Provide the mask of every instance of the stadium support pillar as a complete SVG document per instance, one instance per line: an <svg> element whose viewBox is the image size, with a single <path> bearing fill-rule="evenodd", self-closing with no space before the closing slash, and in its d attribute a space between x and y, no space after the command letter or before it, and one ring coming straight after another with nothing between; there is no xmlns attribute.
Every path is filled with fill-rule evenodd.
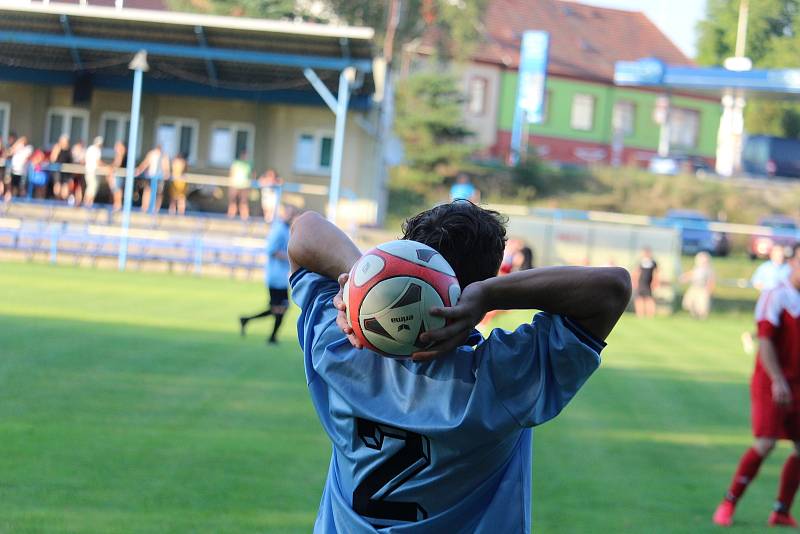
<svg viewBox="0 0 800 534"><path fill-rule="evenodd" d="M311 68L306 68L303 72L311 84L335 115L335 130L332 150L331 175L327 216L330 221L336 223L340 191L346 121L350 96L350 88L355 78L355 67L348 67L340 72L338 93L335 98L330 91Z"/></svg>
<svg viewBox="0 0 800 534"><path fill-rule="evenodd" d="M328 213L328 219L332 222L336 222L341 181L341 177L346 119L350 95L350 69L346 69L340 72L337 100L336 116L331 169L331 180L329 192Z"/></svg>
<svg viewBox="0 0 800 534"><path fill-rule="evenodd" d="M134 72L129 134L127 151L127 155L136 154L140 116L141 93L143 72L149 69L147 61L147 52L143 50L135 55L128 67ZM127 157L124 193L124 200L119 253L119 270L124 271L126 267L128 246L128 238L132 201L135 157Z"/></svg>

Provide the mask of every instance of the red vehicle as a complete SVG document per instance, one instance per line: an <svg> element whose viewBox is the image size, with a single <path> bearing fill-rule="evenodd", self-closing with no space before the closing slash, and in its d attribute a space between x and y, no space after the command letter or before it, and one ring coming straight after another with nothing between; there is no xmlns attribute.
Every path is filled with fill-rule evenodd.
<svg viewBox="0 0 800 534"><path fill-rule="evenodd" d="M749 240L748 251L750 258L754 260L758 258L768 258L772 247L776 245L786 247L793 247L798 241L798 230L797 223L791 217L777 215L760 218L758 225L771 228L771 232L767 234L752 235Z"/></svg>

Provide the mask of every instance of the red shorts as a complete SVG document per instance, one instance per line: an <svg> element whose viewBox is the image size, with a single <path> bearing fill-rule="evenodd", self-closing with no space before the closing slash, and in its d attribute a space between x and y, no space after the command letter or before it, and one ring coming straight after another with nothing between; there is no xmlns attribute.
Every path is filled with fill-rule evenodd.
<svg viewBox="0 0 800 534"><path fill-rule="evenodd" d="M771 389L771 382L769 378L756 372L751 383L751 413L753 436L759 437L800 441L800 383L789 383L792 391L792 402L787 405L778 405L773 401Z"/></svg>

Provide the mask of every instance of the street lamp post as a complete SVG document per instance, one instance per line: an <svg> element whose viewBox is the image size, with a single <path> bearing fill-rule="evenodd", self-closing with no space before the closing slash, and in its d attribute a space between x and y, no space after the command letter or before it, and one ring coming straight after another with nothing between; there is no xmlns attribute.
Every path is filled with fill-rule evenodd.
<svg viewBox="0 0 800 534"><path fill-rule="evenodd" d="M124 271L126 267L128 246L128 237L132 202L135 156L137 149L138 132L140 119L140 112L142 81L143 73L149 70L146 51L142 50L137 53L129 64L129 69L134 71L130 126L129 132L124 193L124 199L119 254L119 270Z"/></svg>

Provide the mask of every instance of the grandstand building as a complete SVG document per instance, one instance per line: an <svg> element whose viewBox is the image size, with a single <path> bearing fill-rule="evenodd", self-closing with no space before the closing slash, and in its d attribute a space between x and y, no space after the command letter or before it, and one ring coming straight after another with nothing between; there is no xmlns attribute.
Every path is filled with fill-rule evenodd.
<svg viewBox="0 0 800 534"><path fill-rule="evenodd" d="M658 151L660 130L653 117L662 92L654 89L623 88L613 85L615 61L655 57L671 65L694 65L643 13L591 6L565 0L489 0L481 37L466 64L452 66L462 79L465 96L464 117L486 157L505 160L509 154L512 125L516 100L521 33L528 30L547 31L550 36L544 119L541 124L530 125L527 142L545 159L567 163L611 163L616 149L618 162L643 166ZM721 110L718 97L673 91L669 116L669 144L671 153L700 156L712 163L715 156L717 131ZM434 54L437 34L430 32L404 49L404 68L406 72L425 67Z"/></svg>
<svg viewBox="0 0 800 534"><path fill-rule="evenodd" d="M110 161L115 140L126 142L131 120L132 72L127 64L138 50L147 50L149 69L144 75L137 161L158 142L168 154L186 153L191 173L224 179L235 156L246 149L257 174L271 167L303 194L306 207L324 211L335 160L336 116L344 112L341 198L358 204L362 222L375 222L385 190L376 133L378 109L373 76L372 29L296 22L200 15L167 11L159 0L128 0L121 9L108 5L0 0L0 137L6 140L11 132L28 137L33 146L49 149L63 132L86 144L99 135L104 138L103 152ZM345 73L348 81L347 108L335 105Z"/></svg>

